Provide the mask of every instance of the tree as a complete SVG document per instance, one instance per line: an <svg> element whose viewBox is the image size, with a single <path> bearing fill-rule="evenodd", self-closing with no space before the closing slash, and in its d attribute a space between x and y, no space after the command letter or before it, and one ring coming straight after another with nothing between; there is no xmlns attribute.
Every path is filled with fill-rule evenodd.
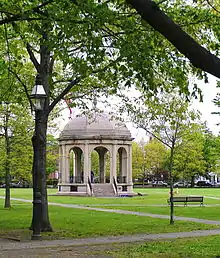
<svg viewBox="0 0 220 258"><path fill-rule="evenodd" d="M133 178L141 179L143 183L143 185L145 180L150 180L163 176L163 172L165 171L165 167L167 156L167 150L162 143L155 139L150 139L150 141L146 143L144 142L138 142L140 143L134 142L132 144L132 168ZM166 179L165 176L164 179Z"/></svg>
<svg viewBox="0 0 220 258"><path fill-rule="evenodd" d="M166 162L168 157L168 153L167 149L161 141L159 141L156 139L152 139L145 145L146 161L146 167L150 174L154 176L154 178L166 180Z"/></svg>
<svg viewBox="0 0 220 258"><path fill-rule="evenodd" d="M180 6L180 12L176 14L182 19L183 15L187 15L189 8L184 8L187 4L187 2L169 3L169 6L166 2L168 1L162 1L157 4L156 2L149 0L126 0L127 3L137 10L144 20L150 24L154 29L158 31L164 36L184 55L191 61L193 65L218 77L219 78L219 70L220 59L204 48L191 37L169 18L164 11L159 8L159 5L165 7L165 11L169 13L169 9L171 9L170 13L177 13L170 7L174 4L174 7ZM15 7L13 12L8 1L3 1L0 9L2 14L8 14L5 16L3 15L0 20L0 26L17 22L26 21L31 22L37 20L43 20L45 17L44 8L52 4L57 1L50 1L50 0L40 4L34 1L25 3L25 5L21 2L19 6L17 2L11 4ZM194 1L191 5L194 10L193 14L191 11L191 16L193 20L193 25L206 22L214 26L215 24L210 20L210 16L214 17L217 21L219 17L218 5L217 1L212 3L203 1ZM198 8L204 10L204 5L206 8L205 17L198 16ZM218 35L218 28L217 30L218 23L216 22L216 29L214 31L215 35ZM68 1L78 5L77 1ZM10 12L6 11L10 8ZM119 5L122 5L121 1ZM200 33L204 33L204 29L203 31ZM114 4L117 4L113 1Z"/></svg>
<svg viewBox="0 0 220 258"><path fill-rule="evenodd" d="M21 86L16 85L15 89L19 91L21 95L25 93L31 104L30 93L36 73L37 75L36 82L43 85L47 96L43 111L37 111L35 115L35 132L32 140L34 152L33 163L33 183L36 182L36 173L40 178L41 185L36 188L34 183L34 193L40 193L42 204L42 211L39 216L33 215L33 221L40 220L42 232L52 230L49 220L46 186L46 136L48 119L51 112L58 103L65 98L71 106L77 106L85 107L95 94L99 97L101 93L105 95L120 93L119 86L123 89L130 86L133 82L148 91L151 95L160 88L164 88L164 82L170 77L175 88L182 84L180 91L187 91L187 74L173 66L174 59L177 67L183 66L187 69L180 58L174 58L167 49L164 51L160 49L161 38L154 37L154 33L151 29L145 36L141 31L143 27L139 18L123 5L117 4L113 7L110 2L84 1L47 1L39 7L36 1L19 1L17 5L13 2L4 1L2 9L2 24L8 24L1 27L0 36L0 43L2 47L1 56L1 65L14 76ZM158 51L146 47L146 41L153 46L157 46ZM154 58L146 60L145 57L153 54ZM140 29L136 29L137 24Z"/></svg>
<svg viewBox="0 0 220 258"><path fill-rule="evenodd" d="M11 206L10 201L10 185L12 177L16 178L16 181L22 183L24 180L30 182L31 180L31 167L32 151L30 137L32 133L33 127L32 119L29 114L25 112L24 107L20 105L7 102L5 103L3 102L0 107L0 114L1 120L0 124L1 134L1 138L5 140L1 142L1 156L0 163L5 180L6 189L5 194L5 207L7 208Z"/></svg>
<svg viewBox="0 0 220 258"><path fill-rule="evenodd" d="M58 142L56 138L53 135L49 134L47 136L47 151L46 168L47 178L52 173L56 172L58 169L58 160L59 156L58 147Z"/></svg>
<svg viewBox="0 0 220 258"><path fill-rule="evenodd" d="M136 14L120 1L64 1L50 0L39 5L37 1L18 1L4 1L0 9L2 14L1 23L5 25L1 27L0 36L0 43L2 47L0 66L7 67L10 72L20 83L31 104L29 93L36 73L38 74L37 82L43 84L47 97L43 111L36 112L35 134L32 139L34 152L33 165L33 175L39 173L42 184L36 190L41 194L42 212L39 217L42 231L52 230L49 220L46 187L46 136L48 117L56 105L65 97L74 106L79 105L85 107L88 102L81 100L85 98L90 101L94 95L94 89L97 95L104 94L104 95L120 93L119 85L124 89L134 83L143 88L151 95L160 90L166 90L166 80L172 81L172 87L179 88L181 92L188 94L188 72L190 68L183 58L173 52L173 48L161 37L149 28L148 33L143 33L144 28L142 22ZM161 44L166 45L165 49L161 49ZM16 86L21 92L22 88ZM154 57L146 59L146 57ZM37 162L40 158L41 162ZM29 56L28 61L27 52Z"/></svg>
<svg viewBox="0 0 220 258"><path fill-rule="evenodd" d="M169 163L169 172L170 194L171 201L170 210L170 224L174 223L173 185L173 166L175 151L177 147L182 140L183 135L185 131L189 126L192 120L196 118L195 112L189 110L189 106L185 99L178 95L174 93L164 94L160 94L156 97L149 98L145 98L143 94L141 98L139 98L134 100L131 104L129 103L126 104L128 112L128 114L137 127L145 130L149 134L159 141L163 143L166 147L170 149Z"/></svg>
<svg viewBox="0 0 220 258"><path fill-rule="evenodd" d="M203 70L219 78L220 78L220 59L209 51L205 49L202 45L198 43L179 26L163 12L155 2L150 0L126 0L132 7L136 9L141 16L143 20L150 24L153 28L159 32L170 42L186 57L187 57L194 66ZM212 14L216 22L216 31L214 28L213 32L217 40L216 44L218 44L219 38L217 31L219 15L219 11L211 6L211 10L205 19L209 22ZM198 11L192 16L198 19ZM206 4L207 4L210 10L209 0ZM204 22L204 16L200 21ZM200 0L192 3L195 4L196 2L200 3ZM179 7L183 8L184 3ZM203 0L203 5L206 3ZM215 26L214 23L210 25ZM167 8L170 8L169 4ZM161 2L166 2L165 0ZM197 12L197 17L195 16ZM183 9L182 13L184 13ZM203 33L204 31L200 32Z"/></svg>
<svg viewBox="0 0 220 258"><path fill-rule="evenodd" d="M183 178L184 180L191 181L191 186L194 187L195 176L200 175L204 175L206 166L206 162L204 158L204 152L203 154L204 145L204 141L203 126L196 124L190 124L188 129L187 127L182 137L182 140L176 149L174 156L173 169L175 174L179 177Z"/></svg>
<svg viewBox="0 0 220 258"><path fill-rule="evenodd" d="M219 162L220 144L220 137L214 135L206 128L205 132L204 133L204 141L203 152L204 158L206 162L205 172L208 173L212 172L217 173L219 173Z"/></svg>
<svg viewBox="0 0 220 258"><path fill-rule="evenodd" d="M11 141L10 137L9 122L10 114L9 107L9 103L4 103L2 104L3 108L3 114L4 112L2 119L1 132L2 130L1 136L3 136L5 141L4 144L4 152L5 152L3 156L4 157L3 162L4 165L3 165L5 172L5 203L4 207L6 208L10 208L11 207L10 200L10 159L10 141Z"/></svg>
<svg viewBox="0 0 220 258"><path fill-rule="evenodd" d="M142 178L143 183L145 178L146 176L146 164L144 148L144 143L138 142L140 143L134 142L132 144L132 174L133 178Z"/></svg>

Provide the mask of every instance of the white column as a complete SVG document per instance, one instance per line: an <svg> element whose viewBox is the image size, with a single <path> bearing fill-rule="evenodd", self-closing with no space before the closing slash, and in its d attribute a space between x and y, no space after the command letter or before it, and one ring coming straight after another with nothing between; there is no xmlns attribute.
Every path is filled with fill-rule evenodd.
<svg viewBox="0 0 220 258"><path fill-rule="evenodd" d="M76 156L76 160L75 160L76 162L75 166L76 170L76 176L80 177L81 175L81 153L78 149Z"/></svg>
<svg viewBox="0 0 220 258"><path fill-rule="evenodd" d="M90 177L90 165L89 167L90 162L89 159L90 161L88 143L85 143L84 156L84 172L83 170L84 174L83 172L84 176L84 183L88 183L88 177Z"/></svg>
<svg viewBox="0 0 220 258"><path fill-rule="evenodd" d="M113 178L114 176L115 180L117 180L116 177L116 169L117 157L116 146L114 143L112 146L111 156L111 160L110 173L110 183L113 183Z"/></svg>
<svg viewBox="0 0 220 258"><path fill-rule="evenodd" d="M65 145L63 145L61 146L62 150L62 154L61 165L62 169L61 167L61 177L62 183L65 183L66 182L65 178L66 180L66 174L65 176L66 170L66 161L65 163L66 156L65 149Z"/></svg>
<svg viewBox="0 0 220 258"><path fill-rule="evenodd" d="M129 150L127 147L127 149L123 148L122 155L122 176L126 176L127 179L126 179L128 183L128 172L129 168L128 165L129 167L128 161L129 157L128 159L129 153L128 154Z"/></svg>
<svg viewBox="0 0 220 258"><path fill-rule="evenodd" d="M128 151L127 156L128 154L127 165L127 180L129 181L126 181L130 184L132 184L132 145L128 145Z"/></svg>
<svg viewBox="0 0 220 258"><path fill-rule="evenodd" d="M63 146L59 145L59 183L62 183L62 147Z"/></svg>
<svg viewBox="0 0 220 258"><path fill-rule="evenodd" d="M123 174L124 167L123 160L123 150L120 149L118 152L119 162L119 175L118 173L119 178L122 178Z"/></svg>
<svg viewBox="0 0 220 258"><path fill-rule="evenodd" d="M106 156L105 158L106 151L105 149L101 149L98 153L99 157L99 175L100 183L105 183L105 168Z"/></svg>
<svg viewBox="0 0 220 258"><path fill-rule="evenodd" d="M70 157L66 144L65 147L65 183L69 183L69 179L70 175L69 171L70 167Z"/></svg>

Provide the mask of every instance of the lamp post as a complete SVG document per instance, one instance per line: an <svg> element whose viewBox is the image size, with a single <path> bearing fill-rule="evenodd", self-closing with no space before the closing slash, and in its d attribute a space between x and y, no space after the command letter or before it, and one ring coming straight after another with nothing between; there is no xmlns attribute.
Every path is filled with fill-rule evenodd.
<svg viewBox="0 0 220 258"><path fill-rule="evenodd" d="M34 240L40 240L41 238L41 225L42 209L41 186L41 181L42 175L41 177L40 156L40 148L34 148L34 149L33 176L33 210L32 229L33 231L31 239ZM34 134L31 142L35 142L39 141L40 135L40 120L42 113L44 110L45 101L47 96L46 94L39 75L36 76L36 81L31 93L30 97L32 101L32 106L35 112L35 129Z"/></svg>

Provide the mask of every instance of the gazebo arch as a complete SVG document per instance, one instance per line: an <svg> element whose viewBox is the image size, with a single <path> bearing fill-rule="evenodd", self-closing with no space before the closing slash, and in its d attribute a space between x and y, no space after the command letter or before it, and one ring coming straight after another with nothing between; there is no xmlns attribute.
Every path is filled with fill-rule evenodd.
<svg viewBox="0 0 220 258"><path fill-rule="evenodd" d="M98 174L99 178L98 183L106 183L106 154L111 152L110 151L106 146L105 146L99 145L90 152L95 151L98 153ZM91 177L91 181L92 183L96 183L96 181L92 180L92 178ZM92 176L92 168L91 170L91 176Z"/></svg>
<svg viewBox="0 0 220 258"><path fill-rule="evenodd" d="M120 183L126 183L127 181L128 160L128 157L126 149L123 147L119 147L118 150L118 157L117 164L118 162L117 171L117 182Z"/></svg>
<svg viewBox="0 0 220 258"><path fill-rule="evenodd" d="M130 132L124 124L114 119L110 119L108 115L104 114L95 114L95 117L89 118L83 115L69 121L61 133L59 139L59 152L60 156L59 161L59 175L60 175L57 194L64 195L107 196L134 195L133 191L132 174L132 165L131 161L132 155L132 140ZM95 183L92 178L91 165L91 154L95 149L99 156L99 182ZM110 177L108 183L106 180L106 153L109 153L110 173ZM118 178L117 176L117 152L119 157L119 164Z"/></svg>
<svg viewBox="0 0 220 258"><path fill-rule="evenodd" d="M70 183L83 183L84 179L83 169L82 168L82 164L83 150L79 147L74 147L70 149L69 154L70 158L70 162L69 166L70 170L69 169L70 173L69 177L70 179Z"/></svg>

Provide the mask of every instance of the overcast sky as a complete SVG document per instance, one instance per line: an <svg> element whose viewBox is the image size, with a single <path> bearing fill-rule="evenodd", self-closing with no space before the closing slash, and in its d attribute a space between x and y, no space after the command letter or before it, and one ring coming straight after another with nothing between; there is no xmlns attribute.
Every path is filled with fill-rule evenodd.
<svg viewBox="0 0 220 258"><path fill-rule="evenodd" d="M194 100L193 107L198 110L202 113L202 117L204 121L207 121L207 124L210 129L213 133L217 135L220 130L220 126L216 126L217 123L220 123L220 116L218 115L210 114L213 112L220 112L220 108L214 105L212 101L215 97L218 92L220 93L220 88L216 88L216 81L215 77L211 76L209 76L209 82L210 83L206 84L201 81L197 81L198 86L202 89L203 95L203 101L202 103L198 102L200 101Z"/></svg>
<svg viewBox="0 0 220 258"><path fill-rule="evenodd" d="M216 107L212 101L215 97L218 91L219 92L220 92L220 88L216 88L216 81L215 77L211 76L209 76L209 83L206 84L202 81L197 81L198 88L199 87L200 87L203 93L203 101L202 103L197 100L193 100L193 108L199 110L202 114L202 119L203 121L207 121L207 125L214 134L217 135L220 130L220 126L216 126L217 123L220 123L220 116L211 114L211 112L215 111L219 111L220 113L220 108ZM144 130L134 128L130 122L126 125L131 132L136 141L145 140L145 142L148 138ZM69 118L69 111L67 108L63 113L63 117L60 121L60 129L61 131L67 122L68 122ZM73 118L74 116L74 112L72 117Z"/></svg>

